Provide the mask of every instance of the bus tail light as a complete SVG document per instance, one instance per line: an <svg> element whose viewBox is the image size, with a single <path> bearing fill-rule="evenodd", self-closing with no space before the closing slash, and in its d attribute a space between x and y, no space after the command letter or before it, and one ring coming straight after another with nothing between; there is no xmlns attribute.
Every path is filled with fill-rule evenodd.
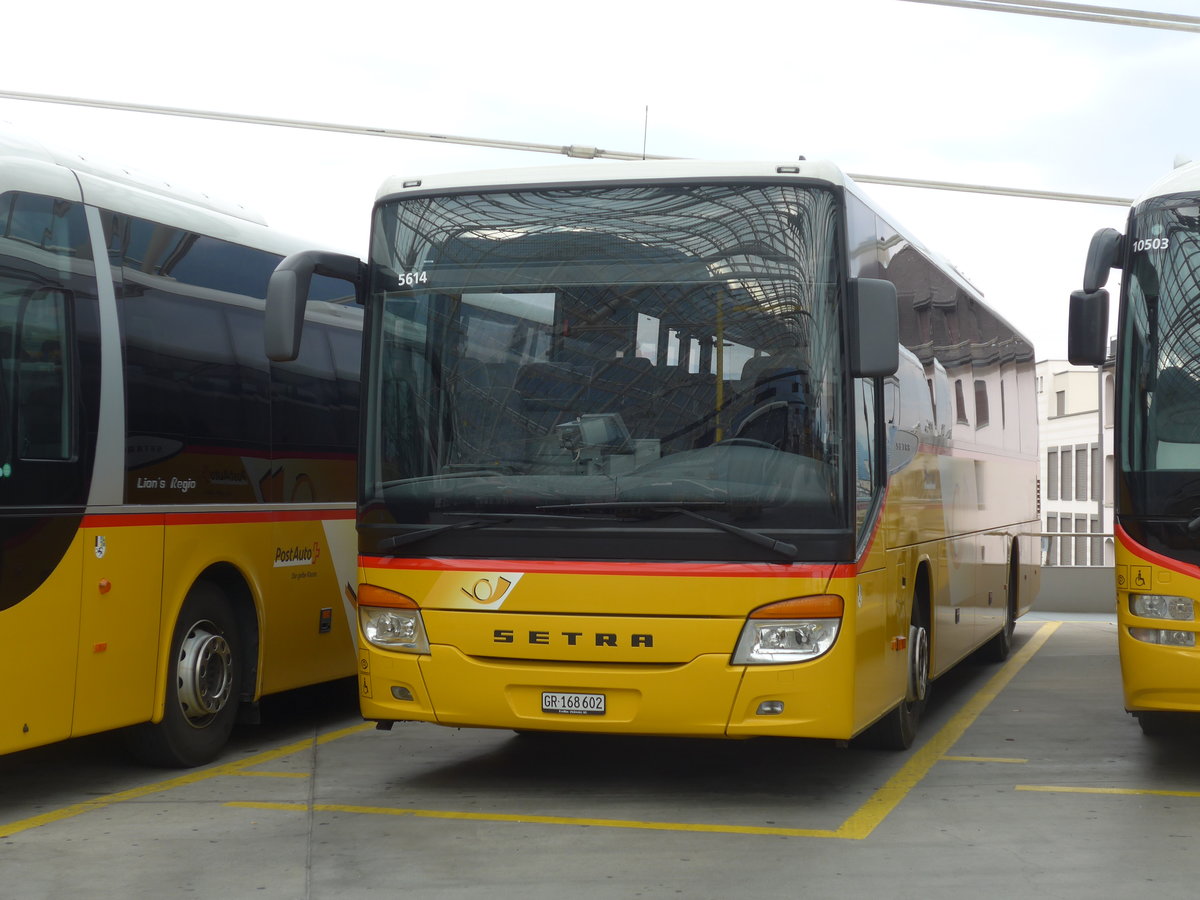
<svg viewBox="0 0 1200 900"><path fill-rule="evenodd" d="M838 595L816 595L777 602L754 610L744 625L731 661L736 665L786 664L812 660L826 653L836 641L844 611L844 600Z"/></svg>
<svg viewBox="0 0 1200 900"><path fill-rule="evenodd" d="M358 606L360 625L364 637L370 644L384 649L421 654L429 654L429 645L420 610L415 601L404 595L371 585L361 585L358 594Z"/></svg>

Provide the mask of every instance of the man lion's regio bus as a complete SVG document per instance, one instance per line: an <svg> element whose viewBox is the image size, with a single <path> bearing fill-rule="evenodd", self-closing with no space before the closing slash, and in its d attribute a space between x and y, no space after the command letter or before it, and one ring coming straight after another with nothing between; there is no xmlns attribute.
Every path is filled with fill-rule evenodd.
<svg viewBox="0 0 1200 900"><path fill-rule="evenodd" d="M353 505L361 308L329 302L310 303L303 347L295 363L269 366L263 354L263 311L268 280L278 261L304 246L269 230L245 211L6 135L0 137L0 684L0 753L130 725L130 744L147 762L189 766L212 759L225 743L241 706L269 693L354 674L355 652L347 589L354 584ZM345 281L319 277L313 280L313 299L332 300L354 294Z"/></svg>
<svg viewBox="0 0 1200 900"><path fill-rule="evenodd" d="M1125 704L1147 734L1163 733L1198 717L1180 714L1200 713L1200 652L1196 609L1200 596L1200 316L1200 163L1177 168L1133 204L1124 237L1111 227L1095 233L1087 259L1083 290L1072 294L1069 356L1073 363L1102 365L1108 354L1108 293L1104 288L1110 269L1122 269L1114 382L1116 486L1113 492L1118 640Z"/></svg>
<svg viewBox="0 0 1200 900"><path fill-rule="evenodd" d="M1037 449L1032 348L955 271L936 262L830 165L637 162L390 181L375 204L366 304L364 398L358 508L361 708L366 719L546 731L737 737L768 735L848 739L870 728L880 745L908 746L931 679L982 646L1002 658L1037 588ZM289 284L307 271L294 259L274 276L267 315L296 321ZM271 352L286 359L294 335L281 327Z"/></svg>

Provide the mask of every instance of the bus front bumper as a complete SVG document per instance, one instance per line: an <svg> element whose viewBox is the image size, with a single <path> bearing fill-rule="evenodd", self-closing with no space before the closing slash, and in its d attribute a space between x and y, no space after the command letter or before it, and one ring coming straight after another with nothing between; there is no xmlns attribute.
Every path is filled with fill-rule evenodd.
<svg viewBox="0 0 1200 900"><path fill-rule="evenodd" d="M1200 712L1200 647L1181 647L1149 643L1138 640L1130 635L1127 623L1120 622L1118 642L1126 709L1132 712L1143 711L1175 711ZM1142 625L1147 620L1138 620L1136 625Z"/></svg>
<svg viewBox="0 0 1200 900"><path fill-rule="evenodd" d="M596 665L470 658L451 646L433 645L429 656L360 649L360 699L363 718L375 721L424 721L448 726L669 736L716 737L774 736L845 739L852 737L853 680L834 652L811 662L778 666L733 666L726 655L706 654L680 665ZM603 713L543 711L545 694L603 697Z"/></svg>

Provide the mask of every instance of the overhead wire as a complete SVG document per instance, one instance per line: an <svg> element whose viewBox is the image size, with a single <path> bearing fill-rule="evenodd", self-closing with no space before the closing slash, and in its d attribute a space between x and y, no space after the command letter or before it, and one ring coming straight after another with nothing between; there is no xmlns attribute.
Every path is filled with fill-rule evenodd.
<svg viewBox="0 0 1200 900"><path fill-rule="evenodd" d="M1046 0L903 0L903 1L978 10L1039 16L1100 23L1200 33L1200 17L1183 14L1157 12Z"/></svg>
<svg viewBox="0 0 1200 900"><path fill-rule="evenodd" d="M76 97L0 90L0 99L8 99L78 106L146 114L163 115L254 125L269 126L482 147L493 149L548 153L583 159L638 160L667 160L684 158L627 151L609 150L583 145L558 145L462 136L365 126L141 104ZM904 187L975 193L1030 199L1036 199L1118 206L1130 206L1131 198L975 184L883 176L860 173L847 173L854 181Z"/></svg>

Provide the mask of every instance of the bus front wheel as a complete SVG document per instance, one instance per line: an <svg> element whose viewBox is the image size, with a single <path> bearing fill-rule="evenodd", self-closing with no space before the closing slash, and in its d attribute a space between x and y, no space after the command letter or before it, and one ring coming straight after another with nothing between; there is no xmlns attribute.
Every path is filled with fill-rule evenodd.
<svg viewBox="0 0 1200 900"><path fill-rule="evenodd" d="M930 637L919 595L914 596L907 645L907 683L905 697L895 708L864 732L861 743L868 747L891 750L907 750L915 740L918 723L928 695L930 676Z"/></svg>
<svg viewBox="0 0 1200 900"><path fill-rule="evenodd" d="M240 637L229 601L216 585L200 582L193 586L183 605L173 634L164 715L161 723L138 726L130 731L129 749L144 763L165 767L192 767L211 762L226 744L236 720L242 665Z"/></svg>

